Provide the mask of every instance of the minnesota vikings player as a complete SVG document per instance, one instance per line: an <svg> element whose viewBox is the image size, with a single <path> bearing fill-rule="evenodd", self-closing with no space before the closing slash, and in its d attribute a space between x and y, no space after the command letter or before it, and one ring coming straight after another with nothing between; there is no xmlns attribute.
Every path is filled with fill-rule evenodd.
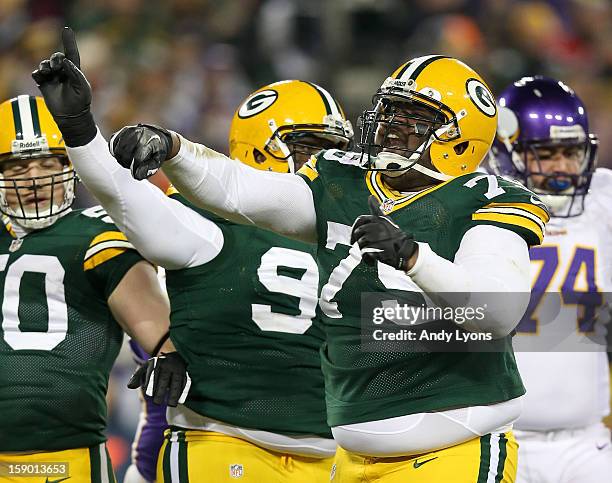
<svg viewBox="0 0 612 483"><path fill-rule="evenodd" d="M168 425L166 417L166 405L155 404L152 397L146 395L142 388L138 391L142 406L138 425L132 448L132 463L126 472L123 483L146 483L155 481L158 455L164 439L164 432ZM140 365L146 362L149 356L134 340L129 341L135 362Z"/></svg>
<svg viewBox="0 0 612 483"><path fill-rule="evenodd" d="M504 90L499 99L499 126L490 164L494 172L517 179L540 196L552 213L544 244L531 248L533 291L528 311L518 327L515 342L517 361L527 391L523 414L515 424L519 448L518 483L590 483L608 481L612 474L612 449L609 431L600 420L610 412L608 366L601 324L603 292L609 292L612 285L612 220L609 215L612 204L612 171L602 168L595 169L598 139L590 130L585 106L570 87L558 80L536 76L522 78Z"/></svg>

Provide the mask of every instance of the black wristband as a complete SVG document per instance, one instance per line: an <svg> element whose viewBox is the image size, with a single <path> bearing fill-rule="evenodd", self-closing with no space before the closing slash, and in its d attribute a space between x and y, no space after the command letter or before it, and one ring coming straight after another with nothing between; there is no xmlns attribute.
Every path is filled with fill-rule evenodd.
<svg viewBox="0 0 612 483"><path fill-rule="evenodd" d="M156 357L164 343L169 339L170 335L170 331L167 332L167 333L162 336L151 353L151 357Z"/></svg>
<svg viewBox="0 0 612 483"><path fill-rule="evenodd" d="M69 147L77 147L86 145L94 139L97 134L97 128L92 115L88 108L86 111L77 115L69 117L59 117L55 119L62 134L66 145Z"/></svg>
<svg viewBox="0 0 612 483"><path fill-rule="evenodd" d="M411 236L402 241L402 245L398 251L399 257L398 261L398 265L396 269L407 272L408 271L406 265L409 260L417 250L418 245Z"/></svg>

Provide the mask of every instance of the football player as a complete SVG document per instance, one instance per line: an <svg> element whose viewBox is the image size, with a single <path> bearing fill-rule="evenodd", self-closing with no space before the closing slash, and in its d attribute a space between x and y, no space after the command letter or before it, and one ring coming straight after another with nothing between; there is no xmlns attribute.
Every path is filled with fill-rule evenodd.
<svg viewBox="0 0 612 483"><path fill-rule="evenodd" d="M155 481L158 455L164 439L164 433L168 426L166 418L166 404L154 404L152 396L146 395L145 388L140 388L138 393L141 404L141 411L137 428L132 447L131 458L132 462L126 472L122 483L147 483ZM149 356L141 347L132 340L129 341L134 361L139 365L145 364Z"/></svg>
<svg viewBox="0 0 612 483"><path fill-rule="evenodd" d="M517 329L517 360L527 391L523 413L516 423L516 436L520 443L518 481L522 483L600 483L612 475L612 449L609 431L600 420L609 413L609 372L600 323L595 322L596 311L603 302L602 293L609 292L612 284L612 225L610 218L612 171L602 168L596 169L597 137L590 132L586 108L573 90L561 81L539 76L522 78L505 89L499 98L500 112L498 135L494 144L490 166L496 173L515 178L537 193L549 207L553 219L546 225L546 244L531 248L534 284L529 309Z"/></svg>
<svg viewBox="0 0 612 483"><path fill-rule="evenodd" d="M167 417L171 426L158 461L157 481L232 481L237 478L253 482L328 482L336 446L326 422L323 379L319 351L323 338L321 327L315 324L319 274L313 254L316 247L291 240L254 227L237 225L193 206L172 189L168 198L161 196L147 183L138 183L112 157L89 112L90 88L78 66L78 55L71 30L64 31L65 54L55 54L33 74L64 134L71 134L68 152L83 180L147 257L166 268L166 284L171 304L171 338L185 359L193 382L185 404L168 410ZM284 81L265 86L248 97L236 111L230 131L230 154L244 163L287 179L310 155L324 148L348 148L353 129L332 95L317 85L300 81ZM119 150L137 146L153 129L169 140L169 132L144 125L128 127L115 136ZM183 229L171 231L172 240L159 238L167 217L184 222ZM135 378L135 384L154 385L157 379L143 373L143 379ZM206 242L194 239L191 233L196 231ZM192 237L191 247L184 241Z"/></svg>
<svg viewBox="0 0 612 483"><path fill-rule="evenodd" d="M489 481L514 481L518 449L510 427L520 412L523 387L507 337L519 321L529 301L529 246L540 245L548 214L540 199L522 185L499 177L474 172L491 146L496 129L497 107L489 88L475 71L456 59L432 54L407 61L383 83L362 119L361 153L325 150L301 168L299 179L252 170L198 144L156 128L148 128L135 150L121 148L122 135L114 139L114 156L137 177L145 177L161 166L180 191L195 203L233 220L262 226L279 233L318 243L321 292L319 301L327 337L322 356L329 424L339 445L332 482ZM465 334L476 331L497 339L505 349L494 352L396 352L366 351L361 348L360 294L396 294L402 290L420 300L423 293L452 309L478 301L487 310L486 317L455 325ZM83 148L93 156L93 143ZM370 207L372 215L362 215Z"/></svg>
<svg viewBox="0 0 612 483"><path fill-rule="evenodd" d="M2 303L2 321L0 335L0 478L3 482L31 482L72 480L82 482L113 482L114 477L106 446L106 393L109 374L123 339L122 327L151 354L169 328L169 307L157 282L155 267L142 258L101 207L97 206L83 210L71 210L77 178L67 155L64 140L41 97L21 95L0 104L0 210L3 216L0 238L0 299ZM169 351L172 345L167 341L162 348Z"/></svg>

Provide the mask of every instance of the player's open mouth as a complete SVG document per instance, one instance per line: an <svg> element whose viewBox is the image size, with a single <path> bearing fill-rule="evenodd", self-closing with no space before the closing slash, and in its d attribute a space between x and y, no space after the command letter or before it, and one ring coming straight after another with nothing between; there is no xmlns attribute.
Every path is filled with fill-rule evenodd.
<svg viewBox="0 0 612 483"><path fill-rule="evenodd" d="M45 204L49 201L49 197L42 196L28 195L30 196L26 196L23 200L23 204L26 206L34 206L37 204L42 205L40 204Z"/></svg>

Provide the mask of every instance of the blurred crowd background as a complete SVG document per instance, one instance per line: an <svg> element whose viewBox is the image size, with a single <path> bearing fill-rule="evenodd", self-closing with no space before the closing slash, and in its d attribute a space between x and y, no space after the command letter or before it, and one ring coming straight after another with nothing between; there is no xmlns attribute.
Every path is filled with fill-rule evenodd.
<svg viewBox="0 0 612 483"><path fill-rule="evenodd" d="M594 129L602 138L602 165L612 165L612 143L606 135L612 123L612 3L608 0L558 0L538 1L490 0L0 0L0 98L5 99L23 92L38 93L29 75L40 60L59 48L59 28L69 23L77 33L83 68L94 88L94 109L103 132L108 134L126 124L141 121L156 122L226 152L229 120L240 101L251 91L267 83L286 78L298 78L320 83L337 97L354 123L379 85L396 67L415 55L439 53L460 58L481 73L496 93L521 75L546 74L564 79L586 102Z"/></svg>
<svg viewBox="0 0 612 483"><path fill-rule="evenodd" d="M499 0L0 0L0 98L4 100L22 93L39 94L29 74L41 60L60 48L60 27L70 24L77 33L83 68L94 89L93 109L103 133L108 135L124 125L139 122L155 122L227 153L227 133L233 112L248 93L262 85L285 78L297 78L319 83L337 96L353 124L382 81L398 66L413 56L437 53L458 57L479 71L497 94L520 75L541 74L558 77L574 88L587 106L593 131L601 138L600 165L612 166L612 4L609 0L559 0L537 1ZM132 366L129 355L123 354L113 376L110 393L111 449L120 477L129 457L129 444L135 427L138 404L136 394L123 389ZM93 202L81 190L80 205Z"/></svg>

